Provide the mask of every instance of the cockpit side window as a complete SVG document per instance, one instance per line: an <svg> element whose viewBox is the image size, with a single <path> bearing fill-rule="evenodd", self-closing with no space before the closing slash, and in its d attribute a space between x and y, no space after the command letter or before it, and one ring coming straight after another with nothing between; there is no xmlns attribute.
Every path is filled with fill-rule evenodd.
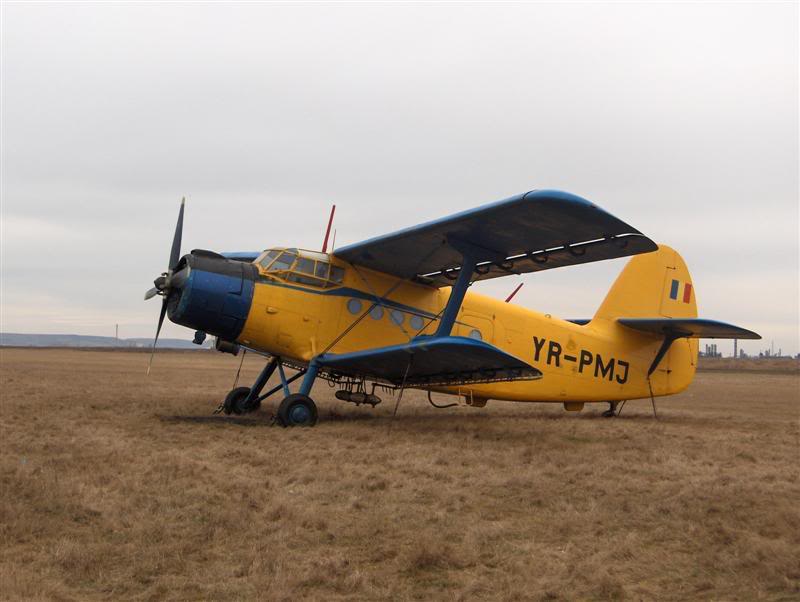
<svg viewBox="0 0 800 602"><path fill-rule="evenodd" d="M317 261L315 269L315 276L322 279L326 280L328 279L329 265L327 262L321 261Z"/></svg>
<svg viewBox="0 0 800 602"><path fill-rule="evenodd" d="M329 256L322 253L310 251L299 251L293 248L288 249L273 249L266 251L257 263L261 266L266 273L289 281L321 288L331 288L343 284L345 272L344 268L332 265L329 260Z"/></svg>
<svg viewBox="0 0 800 602"><path fill-rule="evenodd" d="M314 275L314 261L310 259L303 257L299 257L294 269L296 271L305 274Z"/></svg>
<svg viewBox="0 0 800 602"><path fill-rule="evenodd" d="M283 252L274 262L270 267L269 271L279 271L286 270L290 269L296 257L295 255L287 252Z"/></svg>
<svg viewBox="0 0 800 602"><path fill-rule="evenodd" d="M299 257L294 267L293 272L287 276L287 280L313 286L321 287L325 287L325 282L314 277L315 271L315 264L314 260L304 257Z"/></svg>

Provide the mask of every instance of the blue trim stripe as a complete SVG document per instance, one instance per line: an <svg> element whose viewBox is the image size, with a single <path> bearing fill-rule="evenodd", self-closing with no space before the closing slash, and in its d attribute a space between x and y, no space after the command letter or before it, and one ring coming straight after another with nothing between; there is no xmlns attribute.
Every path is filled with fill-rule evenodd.
<svg viewBox="0 0 800 602"><path fill-rule="evenodd" d="M671 284L670 297L671 299L676 300L677 300L678 296L679 286L679 281L673 279Z"/></svg>
<svg viewBox="0 0 800 602"><path fill-rule="evenodd" d="M376 298L372 295L359 290L348 287L342 287L333 289L321 290L316 290L309 288L305 288L285 283L259 278L256 284L261 284L269 286L277 286L312 294L328 296L338 296L355 298L370 302L374 302ZM407 305L381 297L380 301L385 307L398 310L428 318L434 318L436 314L411 306Z"/></svg>

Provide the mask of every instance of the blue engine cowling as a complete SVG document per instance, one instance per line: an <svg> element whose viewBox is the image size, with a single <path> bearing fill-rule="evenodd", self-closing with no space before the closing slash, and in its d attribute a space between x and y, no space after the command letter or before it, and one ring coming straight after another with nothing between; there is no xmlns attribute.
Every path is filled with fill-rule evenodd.
<svg viewBox="0 0 800 602"><path fill-rule="evenodd" d="M203 331L228 341L235 341L244 327L252 302L257 269L253 264L227 259L211 251L193 250L190 254L183 257L175 270L176 273L188 268L187 273L180 286L169 293L168 302L168 317L173 322L197 330Z"/></svg>

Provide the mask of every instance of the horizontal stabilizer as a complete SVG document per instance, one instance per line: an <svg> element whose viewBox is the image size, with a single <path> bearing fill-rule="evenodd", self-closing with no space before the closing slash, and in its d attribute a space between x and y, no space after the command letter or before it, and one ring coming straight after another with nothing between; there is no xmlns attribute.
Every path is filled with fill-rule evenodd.
<svg viewBox="0 0 800 602"><path fill-rule="evenodd" d="M661 336L669 336L673 338L741 339L761 339L760 335L749 330L719 321L695 318L618 318L617 321L628 328Z"/></svg>
<svg viewBox="0 0 800 602"><path fill-rule="evenodd" d="M341 354L326 354L316 358L321 370L330 374L337 374L385 381L397 386L415 387L430 386L447 386L516 380L532 380L541 378L542 373L525 362L487 343L477 340L458 336L438 337L423 336L415 338L410 343Z"/></svg>
<svg viewBox="0 0 800 602"><path fill-rule="evenodd" d="M477 208L337 249L334 255L353 264L403 278L411 278L438 287L452 286L463 262L463 251L468 248L477 264L471 280L476 281L610 259L655 251L656 244L634 228L581 197L555 190L536 190Z"/></svg>

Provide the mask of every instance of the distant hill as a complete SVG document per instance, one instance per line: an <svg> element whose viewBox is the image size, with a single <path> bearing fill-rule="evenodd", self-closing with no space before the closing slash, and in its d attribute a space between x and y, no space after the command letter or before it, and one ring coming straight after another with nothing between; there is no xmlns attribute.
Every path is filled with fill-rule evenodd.
<svg viewBox="0 0 800 602"><path fill-rule="evenodd" d="M107 347L146 348L152 345L152 338L140 338L118 339L111 337L64 334L38 334L16 333L0 333L0 346L43 347ZM160 338L158 344L160 348L195 349L209 348L212 338L207 339L206 343L201 346L195 345L189 340L180 339Z"/></svg>

